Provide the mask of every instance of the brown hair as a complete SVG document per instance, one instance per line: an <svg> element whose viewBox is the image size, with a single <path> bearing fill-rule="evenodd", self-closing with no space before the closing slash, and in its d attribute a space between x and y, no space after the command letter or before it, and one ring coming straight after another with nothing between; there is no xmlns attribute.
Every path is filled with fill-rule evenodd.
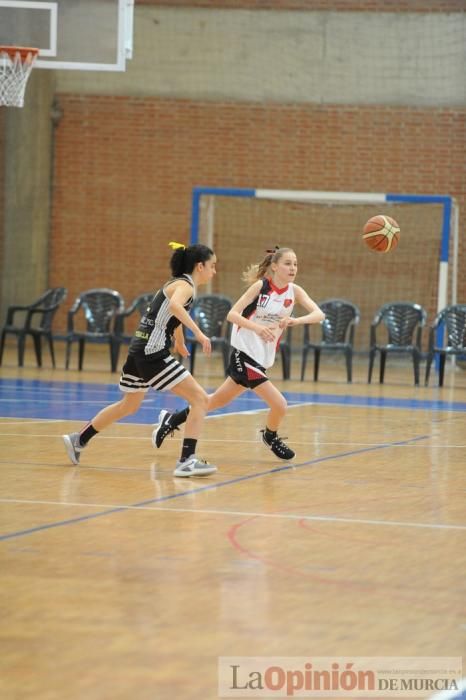
<svg viewBox="0 0 466 700"><path fill-rule="evenodd" d="M268 250L265 256L261 262L250 265L242 274L242 279L249 285L253 284L254 282L267 276L267 273L273 263L277 263L286 252L295 252L290 247L275 247L275 250Z"/></svg>

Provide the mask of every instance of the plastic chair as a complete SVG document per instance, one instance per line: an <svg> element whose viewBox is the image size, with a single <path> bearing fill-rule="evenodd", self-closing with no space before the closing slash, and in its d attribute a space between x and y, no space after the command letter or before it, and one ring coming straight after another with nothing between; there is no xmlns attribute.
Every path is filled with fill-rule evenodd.
<svg viewBox="0 0 466 700"><path fill-rule="evenodd" d="M436 352L439 356L439 387L443 386L444 378L445 362L447 356L466 355L466 304L448 305L438 313L429 330L429 335L425 381L425 385L428 386L431 365ZM446 344L439 346L436 345L437 330L443 325L443 343L446 339Z"/></svg>
<svg viewBox="0 0 466 700"><path fill-rule="evenodd" d="M224 372L226 376L229 362L229 352L230 346L229 339L231 330L231 326L226 322L226 317L232 306L231 299L223 295L213 294L208 294L196 298L191 309L191 315L204 334L211 339L212 349L219 348L222 350ZM190 372L194 373L196 350L199 343L188 329L186 332L186 343L189 347L190 355Z"/></svg>
<svg viewBox="0 0 466 700"><path fill-rule="evenodd" d="M62 287L49 289L30 305L13 305L8 307L6 322L2 330L0 341L0 365L2 361L6 334L12 334L17 336L18 354L18 365L22 368L24 361L25 342L28 335L33 339L37 365L42 367L42 338L46 339L48 343L53 367L55 367L55 357L52 330L52 324L56 311L67 295L67 289ZM16 312L26 312L22 322L15 321Z"/></svg>
<svg viewBox="0 0 466 700"><path fill-rule="evenodd" d="M76 299L68 314L68 321L66 341L66 369L69 368L71 349L72 344L77 341L79 345L79 352L78 369L82 370L84 351L86 342L100 343L105 342L109 343L111 366L111 372L116 371L116 351L117 343L115 339L114 326L116 315L124 310L124 301L119 292L105 288L97 288L82 292ZM75 329L75 317L81 309L86 325L86 330Z"/></svg>
<svg viewBox="0 0 466 700"><path fill-rule="evenodd" d="M132 301L128 307L122 311L117 313L115 319L115 364L118 365L119 356L121 344L129 344L134 334L125 333L126 318L127 319L134 314L138 314L138 321L143 316L154 297L154 292L147 292L139 295Z"/></svg>
<svg viewBox="0 0 466 700"><path fill-rule="evenodd" d="M301 374L301 381L304 380L307 357L310 350L314 350L314 381L318 380L321 351L343 352L346 360L347 381L352 383L352 364L355 326L360 322L360 312L358 307L351 302L340 299L330 299L318 304L325 314L325 318L321 325L322 337L320 342L311 342L310 337L310 326L305 324L304 329Z"/></svg>
<svg viewBox="0 0 466 700"><path fill-rule="evenodd" d="M425 325L427 316L423 307L415 303L407 302L394 302L385 304L377 311L370 328L370 339L368 383L371 383L372 371L376 353L380 351L380 383L384 383L384 373L387 354L393 352L411 354L413 363L415 386L419 384L419 368L421 356L421 341L422 329ZM388 335L387 342L383 344L378 343L376 337L377 328L382 322L385 327Z"/></svg>

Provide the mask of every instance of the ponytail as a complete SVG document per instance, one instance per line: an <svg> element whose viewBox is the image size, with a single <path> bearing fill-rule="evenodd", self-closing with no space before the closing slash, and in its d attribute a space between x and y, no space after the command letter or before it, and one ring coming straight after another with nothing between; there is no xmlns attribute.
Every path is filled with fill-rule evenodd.
<svg viewBox="0 0 466 700"><path fill-rule="evenodd" d="M242 279L249 285L253 284L254 282L267 276L269 269L273 263L277 263L284 254L292 250L291 248L282 248L276 245L273 249L266 250L266 254L261 262L250 265L242 274Z"/></svg>
<svg viewBox="0 0 466 700"><path fill-rule="evenodd" d="M191 274L198 263L204 263L214 255L214 251L207 246L202 244L196 244L186 247L182 244L170 242L169 246L175 249L170 261L170 267L173 277L180 277L184 274Z"/></svg>

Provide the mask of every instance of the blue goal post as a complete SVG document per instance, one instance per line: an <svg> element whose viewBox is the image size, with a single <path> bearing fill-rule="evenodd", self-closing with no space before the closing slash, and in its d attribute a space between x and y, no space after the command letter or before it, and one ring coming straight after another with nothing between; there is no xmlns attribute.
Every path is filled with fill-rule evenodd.
<svg viewBox="0 0 466 700"><path fill-rule="evenodd" d="M449 303L457 303L458 232L458 208L454 199L449 195L346 192L285 190L240 188L205 187L199 186L193 188L190 239L192 244L199 241L200 233L200 206L202 196L241 198L251 198L306 203L332 205L345 204L349 205L360 204L420 204L430 205L434 204L442 206L442 221L439 233L440 248L438 274L437 303L437 311L441 310ZM448 302L449 268L451 266L451 287L450 302ZM443 330L439 328L438 342L441 343ZM450 262L450 240L452 240L452 259Z"/></svg>

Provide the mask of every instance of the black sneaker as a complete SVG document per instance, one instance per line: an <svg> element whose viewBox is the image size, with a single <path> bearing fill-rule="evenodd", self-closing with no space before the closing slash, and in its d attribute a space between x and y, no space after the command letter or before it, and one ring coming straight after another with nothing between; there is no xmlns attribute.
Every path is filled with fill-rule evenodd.
<svg viewBox="0 0 466 700"><path fill-rule="evenodd" d="M170 423L171 413L165 410L162 410L159 415L159 423L157 428L153 431L152 436L152 443L155 448L160 448L164 440L169 433L173 436L175 430L179 430L179 428L171 426Z"/></svg>
<svg viewBox="0 0 466 700"><path fill-rule="evenodd" d="M262 439L265 445L270 448L275 455L280 459L285 460L292 460L295 456L295 452L284 443L282 438L278 436L273 437L270 441L266 437L265 430L261 430L262 435Z"/></svg>

